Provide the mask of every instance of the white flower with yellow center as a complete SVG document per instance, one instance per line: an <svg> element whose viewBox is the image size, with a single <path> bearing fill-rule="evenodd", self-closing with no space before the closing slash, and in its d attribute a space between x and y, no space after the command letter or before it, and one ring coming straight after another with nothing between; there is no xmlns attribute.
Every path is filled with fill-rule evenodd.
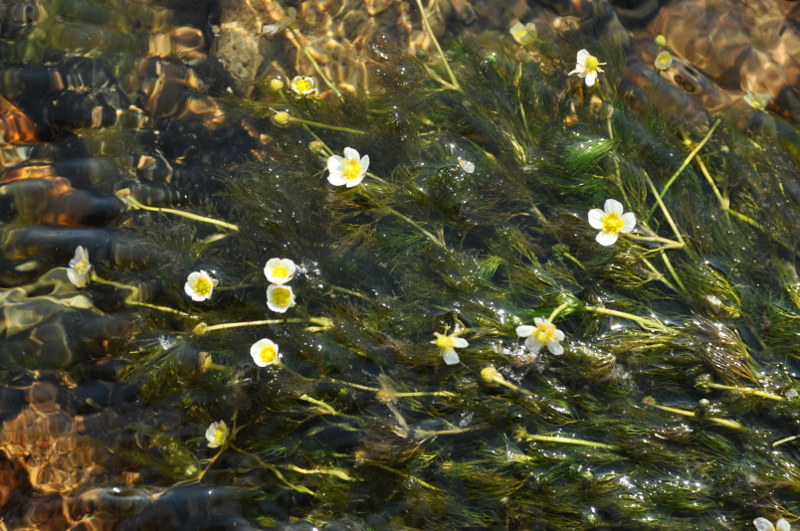
<svg viewBox="0 0 800 531"><path fill-rule="evenodd" d="M673 56L667 50L663 50L658 53L654 61L654 65L657 71L665 71L670 68L673 62Z"/></svg>
<svg viewBox="0 0 800 531"><path fill-rule="evenodd" d="M359 158L358 151L347 146L344 150L344 157L335 154L327 159L327 168L329 172L328 180L332 185L337 186L344 185L349 188L358 185L362 180L368 169L370 160L368 155Z"/></svg>
<svg viewBox="0 0 800 531"><path fill-rule="evenodd" d="M264 273L268 281L273 284L284 284L292 280L296 272L296 265L291 259L271 258L266 263L264 269Z"/></svg>
<svg viewBox="0 0 800 531"><path fill-rule="evenodd" d="M753 523L757 530L758 531L791 531L791 527L788 521L782 518L778 520L774 526L769 520L763 517L759 517L755 519L754 518Z"/></svg>
<svg viewBox="0 0 800 531"><path fill-rule="evenodd" d="M200 270L189 274L184 287L186 294L195 301L203 301L207 300L212 296L214 287L218 285L218 281L212 277L206 270Z"/></svg>
<svg viewBox="0 0 800 531"><path fill-rule="evenodd" d="M295 305L295 296L291 287L287 285L271 284L268 288L266 293L267 297L267 304L270 310L280 313L284 313L291 307Z"/></svg>
<svg viewBox="0 0 800 531"><path fill-rule="evenodd" d="M291 90L295 93L301 96L310 96L315 95L317 91L316 82L314 78L307 76L295 76L290 83Z"/></svg>
<svg viewBox="0 0 800 531"><path fill-rule="evenodd" d="M456 336L460 333L460 329L449 335L434 332L436 339L430 342L439 348L443 357L445 364L452 365L459 363L460 359L454 348L465 348L469 346L469 343L464 339Z"/></svg>
<svg viewBox="0 0 800 531"><path fill-rule="evenodd" d="M765 110L767 106L771 100L771 94L767 93L752 93L749 91L747 91L743 99L753 108L760 110Z"/></svg>
<svg viewBox="0 0 800 531"><path fill-rule="evenodd" d="M227 441L229 430L225 422L222 420L217 422L212 422L207 429L205 435L208 442L208 448L217 448L223 445Z"/></svg>
<svg viewBox="0 0 800 531"><path fill-rule="evenodd" d="M607 63L600 63L598 59L592 55L585 49L581 49L577 54L577 64L575 69L567 74L570 75L577 74L580 78L584 78L586 85L590 87L594 85L597 79L598 73L603 72L603 70L599 67Z"/></svg>
<svg viewBox="0 0 800 531"><path fill-rule="evenodd" d="M516 328L517 335L522 338L526 338L525 343L526 348L534 354L537 354L545 346L553 355L559 355L563 354L563 348L560 342L564 340L565 336L563 332L555 327L548 319L542 318L534 318L534 326L528 325L521 325Z"/></svg>
<svg viewBox="0 0 800 531"><path fill-rule="evenodd" d="M473 173L475 169L475 165L473 162L463 159L459 157L458 159L458 163L462 170L467 173L471 174Z"/></svg>
<svg viewBox="0 0 800 531"><path fill-rule="evenodd" d="M537 37L537 31L535 25L531 22L525 25L524 25L518 20L509 28L509 32L515 41L522 46L527 46L534 43Z"/></svg>
<svg viewBox="0 0 800 531"><path fill-rule="evenodd" d="M256 365L260 367L265 367L278 361L280 357L278 345L271 340L266 338L262 338L251 346L250 353Z"/></svg>
<svg viewBox="0 0 800 531"><path fill-rule="evenodd" d="M90 275L92 268L92 264L90 263L87 249L82 246L78 246L75 251L74 257L70 260L67 275L70 282L77 287L80 288L86 287L89 282Z"/></svg>
<svg viewBox="0 0 800 531"><path fill-rule="evenodd" d="M607 199L604 205L604 210L594 209L590 210L588 214L588 219L589 223L592 227L601 231L596 237L596 241L605 247L613 244L617 241L619 233L629 233L635 228L636 222L634 213L623 213L623 207L621 203L613 199Z"/></svg>

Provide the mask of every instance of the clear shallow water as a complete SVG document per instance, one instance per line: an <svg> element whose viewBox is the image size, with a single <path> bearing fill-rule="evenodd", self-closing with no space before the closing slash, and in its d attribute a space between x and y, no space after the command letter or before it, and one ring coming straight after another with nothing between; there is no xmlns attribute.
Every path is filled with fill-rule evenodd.
<svg viewBox="0 0 800 531"><path fill-rule="evenodd" d="M3 88L6 137L2 183L2 311L3 519L8 527L231 528L235 526L302 528L747 528L756 516L791 518L796 501L795 402L797 198L791 127L754 112L724 116L718 126L690 104L635 113L610 88L639 79L622 68L623 51L603 34L569 31L524 49L506 35L446 44L456 84L440 62L430 71L415 58L383 45L368 62L376 80L372 96L308 98L260 87L247 98L230 95L219 67L204 59L220 16L213 6L76 3L48 4L48 18L11 37ZM614 197L637 217L637 231L604 248L597 243L586 213ZM271 257L289 257L300 266L291 285L297 304L281 314L267 308L265 262ZM349 146L370 157L369 174L353 189L335 188L328 180L327 159ZM562 355L526 350L515 328L549 316L565 336ZM588 48L607 64L595 90L568 76L579 48ZM66 269L78 245L86 248L97 276L85 287L75 287ZM207 270L219 283L208 301L192 301L183 290L189 272ZM433 340L458 328L469 345L458 349L460 363L447 366ZM257 367L250 346L264 336L279 345L282 366ZM207 219L131 207L114 194L126 187L138 204L170 208ZM205 430L219 420L230 428L220 448L209 448ZM695 118L685 144L678 126L688 113ZM680 164L708 133L707 143L681 172ZM312 123L275 123L277 110Z"/></svg>

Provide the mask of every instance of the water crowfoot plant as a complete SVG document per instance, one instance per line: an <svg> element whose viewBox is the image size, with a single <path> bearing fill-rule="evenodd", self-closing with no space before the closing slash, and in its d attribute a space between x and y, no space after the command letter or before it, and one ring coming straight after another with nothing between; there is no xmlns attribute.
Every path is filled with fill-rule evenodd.
<svg viewBox="0 0 800 531"><path fill-rule="evenodd" d="M344 147L344 157L337 155L333 155L327 159L328 181L335 186L343 186L350 188L360 184L368 170L370 160L368 155L359 158L359 153L355 149L348 147Z"/></svg>
<svg viewBox="0 0 800 531"><path fill-rule="evenodd" d="M609 246L614 244L617 240L620 233L628 233L632 232L636 225L636 219L634 214L630 212L624 213L623 206L620 202L613 199L607 199L604 205L604 209L602 210L596 208L589 211L588 216L589 224L594 228L600 230L595 240L603 246Z"/></svg>
<svg viewBox="0 0 800 531"><path fill-rule="evenodd" d="M92 265L89 259L88 251L82 246L77 246L75 252L74 257L70 260L67 272L69 281L78 288L86 287L90 279L90 275L92 271Z"/></svg>
<svg viewBox="0 0 800 531"><path fill-rule="evenodd" d="M457 348L465 348L469 346L469 343L464 338L458 337L464 330L456 329L452 334L442 334L434 331L435 339L430 342L439 348L445 364L450 365L458 364L460 361L459 357L455 350Z"/></svg>
<svg viewBox="0 0 800 531"><path fill-rule="evenodd" d="M218 281L211 276L206 270L200 270L190 273L188 276L184 288L185 293L194 301L199 302L206 301L212 297L214 288L218 285Z"/></svg>
<svg viewBox="0 0 800 531"><path fill-rule="evenodd" d="M753 520L753 524L757 531L791 531L791 527L788 521L782 518L776 521L774 526L769 520L763 517L759 517Z"/></svg>
<svg viewBox="0 0 800 531"><path fill-rule="evenodd" d="M572 75L577 74L580 78L585 79L586 86L593 87L598 78L598 74L604 71L599 67L607 63L600 63L596 56L591 55L586 49L582 49L577 52L575 69L568 73L568 75Z"/></svg>

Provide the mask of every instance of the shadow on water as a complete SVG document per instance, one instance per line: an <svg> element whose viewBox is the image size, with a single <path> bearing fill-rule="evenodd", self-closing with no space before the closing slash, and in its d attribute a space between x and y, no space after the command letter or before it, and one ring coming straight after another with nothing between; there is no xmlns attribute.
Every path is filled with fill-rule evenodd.
<svg viewBox="0 0 800 531"><path fill-rule="evenodd" d="M238 2L31 1L0 2L0 133L0 421L0 524L10 529L554 529L743 529L757 517L794 519L798 509L797 325L800 313L797 135L790 85L763 110L742 100L745 83L733 89L676 42L652 40L671 6L655 2L438 2L428 7L423 27L416 2L365 2L361 11L344 2L269 2L244 14ZM601 58L603 71L593 88L570 72L582 47ZM795 10L775 5L756 20L794 20ZM652 63L665 45L676 55L666 69ZM608 199L616 198L637 222L614 210ZM434 34L445 45L447 62L438 58ZM769 70L748 65L750 80Z"/></svg>

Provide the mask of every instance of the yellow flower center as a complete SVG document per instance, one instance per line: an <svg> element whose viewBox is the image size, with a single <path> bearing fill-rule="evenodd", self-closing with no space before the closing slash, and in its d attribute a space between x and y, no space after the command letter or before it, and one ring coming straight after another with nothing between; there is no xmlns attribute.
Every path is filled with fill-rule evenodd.
<svg viewBox="0 0 800 531"><path fill-rule="evenodd" d="M352 180L358 178L361 173L361 165L359 160L350 159L345 162L343 172L342 172L344 179L348 180Z"/></svg>
<svg viewBox="0 0 800 531"><path fill-rule="evenodd" d="M193 289L196 294L203 297L207 296L211 292L212 284L209 279L203 276L199 276L194 282L192 286Z"/></svg>
<svg viewBox="0 0 800 531"><path fill-rule="evenodd" d="M617 214L612 212L605 215L601 220L603 232L614 234L619 233L623 227L624 223L621 217Z"/></svg>
<svg viewBox="0 0 800 531"><path fill-rule="evenodd" d="M274 345L267 345L261 349L259 353L259 357L262 363L267 364L271 364L276 360L277 356L277 351Z"/></svg>
<svg viewBox="0 0 800 531"><path fill-rule="evenodd" d="M439 334L438 333L435 342L436 346L441 349L448 349L454 347L454 340L451 336Z"/></svg>
<svg viewBox="0 0 800 531"><path fill-rule="evenodd" d="M76 272L77 273L81 275L85 274L88 270L89 266L89 262L85 260L81 260L75 264L73 268Z"/></svg>
<svg viewBox="0 0 800 531"><path fill-rule="evenodd" d="M589 55L585 60L584 67L585 72L592 72L596 71L600 64L598 59L594 56Z"/></svg>
<svg viewBox="0 0 800 531"><path fill-rule="evenodd" d="M542 344L547 344L554 341L554 336L556 329L555 325L551 323L541 323L537 325L537 326L532 335L536 341Z"/></svg>
<svg viewBox="0 0 800 531"><path fill-rule="evenodd" d="M289 272L287 267L283 265L278 265L273 269L272 274L275 277L283 279L287 278Z"/></svg>
<svg viewBox="0 0 800 531"><path fill-rule="evenodd" d="M285 288L278 288L273 291L272 296L274 304L279 307L288 306L291 300L290 291Z"/></svg>
<svg viewBox="0 0 800 531"><path fill-rule="evenodd" d="M294 81L294 87L296 91L302 94L313 90L313 85L308 79L302 78Z"/></svg>
<svg viewBox="0 0 800 531"><path fill-rule="evenodd" d="M212 436L213 441L219 443L223 442L226 436L227 432L227 428L224 426L218 426L214 432Z"/></svg>

